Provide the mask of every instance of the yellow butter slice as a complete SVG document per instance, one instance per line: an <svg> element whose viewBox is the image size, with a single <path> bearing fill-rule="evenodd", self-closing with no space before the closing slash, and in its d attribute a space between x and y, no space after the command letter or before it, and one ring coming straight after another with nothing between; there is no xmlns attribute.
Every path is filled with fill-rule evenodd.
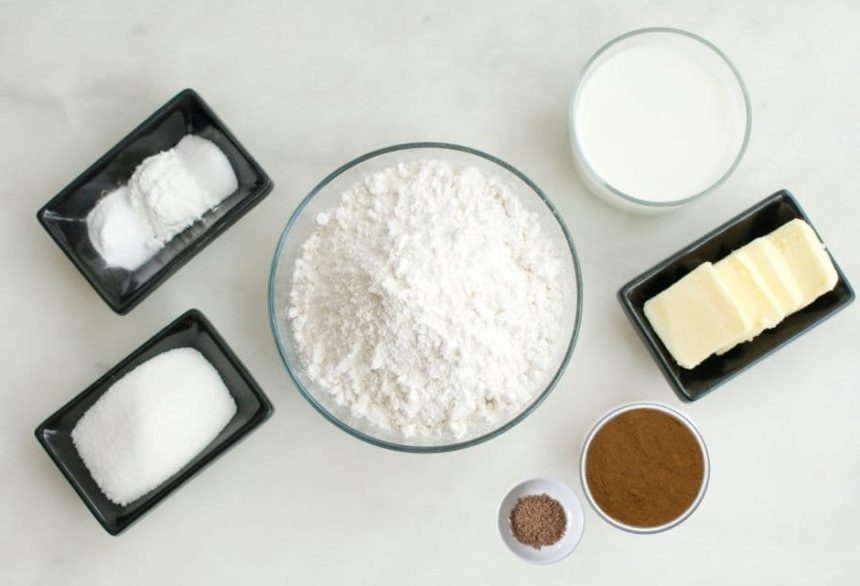
<svg viewBox="0 0 860 586"><path fill-rule="evenodd" d="M765 237L780 254L797 291L799 291L800 299L794 310L795 311L807 306L816 299L836 286L838 279L838 275L831 259L824 246L819 240L811 227L801 219L795 219L785 224Z"/></svg>
<svg viewBox="0 0 860 586"><path fill-rule="evenodd" d="M775 246L763 236L733 252L731 256L738 258L747 265L753 267L754 272L758 274L764 285L772 294L783 314L788 315L795 311L802 304L802 294L793 277L792 272L785 258Z"/></svg>
<svg viewBox="0 0 860 586"><path fill-rule="evenodd" d="M752 325L752 329L727 345L718 350L716 354L722 354L728 351L736 345L753 339L766 329L771 328L778 324L785 316L773 292L753 263L744 255L732 254L714 265L717 278L725 285L731 295L738 303L742 311L750 321Z"/></svg>
<svg viewBox="0 0 860 586"><path fill-rule="evenodd" d="M728 289L718 277L712 263L707 262L702 264L671 286L645 303L644 312L651 325L677 363L683 368L692 369L718 350L732 344L734 340L743 339L753 330L753 324L730 293Z"/></svg>

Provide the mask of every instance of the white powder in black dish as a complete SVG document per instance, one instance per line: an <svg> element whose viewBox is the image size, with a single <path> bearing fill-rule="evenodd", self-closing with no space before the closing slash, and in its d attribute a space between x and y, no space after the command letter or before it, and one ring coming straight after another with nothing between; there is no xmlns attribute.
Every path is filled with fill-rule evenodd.
<svg viewBox="0 0 860 586"><path fill-rule="evenodd" d="M72 431L72 440L85 465L101 490L111 502L125 506L156 488L180 470L212 442L237 412L237 406L217 371L199 351L191 348L178 348L158 355L135 368L117 381L85 412Z"/></svg>

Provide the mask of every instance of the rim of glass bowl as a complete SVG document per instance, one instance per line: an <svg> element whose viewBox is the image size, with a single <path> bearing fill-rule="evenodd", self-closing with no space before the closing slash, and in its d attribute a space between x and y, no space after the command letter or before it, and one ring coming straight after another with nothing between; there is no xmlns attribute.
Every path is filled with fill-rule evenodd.
<svg viewBox="0 0 860 586"><path fill-rule="evenodd" d="M671 27L649 27L631 31L614 38L597 50L582 68L569 105L569 125L571 146L577 159L594 182L617 197L637 205L653 208L669 208L689 203L702 197L713 191L728 179L739 165L747 149L751 133L752 121L752 112L748 89L740 73L731 60L714 44L700 36L685 30ZM667 33L680 35L698 42L711 50L726 64L738 83L743 97L746 120L744 136L736 157L726 172L711 185L699 193L680 199L659 202L638 198L623 192L608 183L590 165L579 144L575 112L581 90L591 68L602 55L617 44L636 36L656 33L661 34Z"/></svg>
<svg viewBox="0 0 860 586"><path fill-rule="evenodd" d="M571 358L581 327L583 303L583 288L580 262L571 236L559 212L543 191L524 174L508 163L487 153L472 148L450 143L432 142L415 142L394 145L369 152L341 166L327 176L311 190L294 211L281 234L275 251L270 270L268 292L269 321L278 352L294 385L315 410L337 427L355 437L373 445L397 451L417 453L434 453L452 451L474 446L499 436L525 419L547 398L562 376ZM285 243L293 225L309 202L323 189L337 177L348 170L370 159L397 151L427 148L444 149L457 151L480 157L501 167L521 180L542 200L558 223L566 240L573 261L576 287L576 313L572 334L560 365L556 372L545 388L522 412L500 427L484 434L464 441L437 445L411 445L380 439L352 427L337 417L315 399L300 381L288 356L278 333L275 311L281 311L274 307L274 291L279 260Z"/></svg>
<svg viewBox="0 0 860 586"><path fill-rule="evenodd" d="M706 444L700 431L694 422L686 415L680 411L661 403L645 401L624 404L612 409L598 419L584 441L580 454L580 482L587 501L595 512L608 523L625 531L638 534L652 534L662 532L677 526L687 520L697 509L703 500L709 484L710 474L710 459ZM629 525L617 520L606 513L596 502L591 492L586 479L586 466L587 452L593 439L606 423L623 413L636 409L654 409L672 416L690 430L702 450L704 465L702 484L695 498L688 508L677 517L666 523L652 527L644 527Z"/></svg>

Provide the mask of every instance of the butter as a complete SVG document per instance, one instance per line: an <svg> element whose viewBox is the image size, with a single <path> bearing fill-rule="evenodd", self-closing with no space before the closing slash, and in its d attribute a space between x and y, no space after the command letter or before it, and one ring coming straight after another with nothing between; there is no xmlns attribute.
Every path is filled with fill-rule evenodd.
<svg viewBox="0 0 860 586"><path fill-rule="evenodd" d="M828 253L809 225L801 219L794 219L767 235L756 239L716 263L705 262L677 282L645 303L644 312L655 331L678 364L683 368L692 369L714 353L723 354L739 344L751 340L767 329L775 327L787 316L805 307L837 285L838 275Z"/></svg>
<svg viewBox="0 0 860 586"><path fill-rule="evenodd" d="M795 311L807 306L820 296L834 288L838 280L837 272L824 246L818 239L813 229L805 222L798 218L787 223L765 237L781 255L786 265L795 290L799 292L800 298Z"/></svg>
<svg viewBox="0 0 860 586"><path fill-rule="evenodd" d="M692 369L718 350L746 337L753 330L753 326L727 288L718 277L713 265L707 262L702 264L671 286L646 302L644 306L645 315L658 335L677 363L683 368Z"/></svg>
<svg viewBox="0 0 860 586"><path fill-rule="evenodd" d="M754 268L767 288L771 291L780 309L784 315L789 315L802 305L802 294L796 283L786 259L780 252L765 236L755 240L731 254Z"/></svg>
<svg viewBox="0 0 860 586"><path fill-rule="evenodd" d="M751 329L745 332L738 338L718 350L716 354L723 354L738 344L751 340L766 329L774 327L785 317L785 313L780 306L771 287L767 284L754 264L744 255L732 254L714 265L717 278L724 284L752 325Z"/></svg>

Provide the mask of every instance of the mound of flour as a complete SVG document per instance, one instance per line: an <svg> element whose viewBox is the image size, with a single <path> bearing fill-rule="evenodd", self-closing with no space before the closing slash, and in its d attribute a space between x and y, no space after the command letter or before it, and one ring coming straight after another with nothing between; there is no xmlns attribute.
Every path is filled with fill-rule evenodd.
<svg viewBox="0 0 860 586"><path fill-rule="evenodd" d="M529 212L505 185L473 168L456 169L437 161L416 161L371 174L342 194L340 206L317 215L315 230L302 247L293 272L288 315L301 358L311 378L329 392L338 405L384 429L407 438L464 437L475 426L486 426L524 405L541 389L558 363L562 309L562 264L559 250L542 231L537 216Z"/></svg>

